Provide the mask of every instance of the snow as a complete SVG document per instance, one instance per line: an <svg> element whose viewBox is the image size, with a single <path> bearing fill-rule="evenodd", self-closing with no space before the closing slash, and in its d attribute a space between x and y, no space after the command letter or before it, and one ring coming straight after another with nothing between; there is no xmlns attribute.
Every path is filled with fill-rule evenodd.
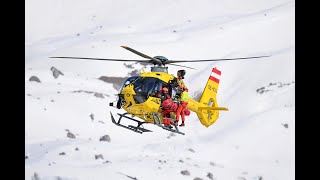
<svg viewBox="0 0 320 180"><path fill-rule="evenodd" d="M221 1L209 0L194 1L190 0L137 1L91 0L46 0L40 1L26 0L26 37L25 42L26 56L25 79L25 153L28 157L25 161L25 179L31 179L36 172L42 180L60 179L69 180L131 179L135 177L139 180L148 179L193 179L197 177L208 180L207 175L210 171L215 179L254 179L291 180L295 178L295 1L273 0L268 1L262 0ZM135 69L128 69L122 62L107 62L48 58L54 56L68 56L125 59L144 59L120 47L122 44L152 56L161 55L171 59L185 60L194 59L210 59L270 55L272 57L239 61L224 61L181 64L196 68L196 70L187 69L186 82L191 96L202 91L213 67L222 71L217 98L219 106L229 107L229 111L221 111L219 119L211 126L207 128L201 125L194 112L186 119L186 126L180 129L187 135L174 135L153 125L144 125L153 132L141 135L116 126L111 122L110 111L115 115L124 112L108 105L115 100L117 91L112 84L99 80L99 76L127 77L131 71L144 69L149 71L151 67L129 62ZM50 70L53 66L64 74L55 79ZM169 66L169 73L174 75L181 67ZM109 135L112 142L98 141L103 135ZM37 76L42 83L28 81L31 76ZM67 130L76 135L75 139L67 138ZM189 170L190 176L181 175L182 170ZM104 98L97 98L93 93L102 93ZM97 154L102 154L104 159L94 159ZM90 119L90 114L94 114L94 120ZM64 151L66 155L58 155Z"/></svg>

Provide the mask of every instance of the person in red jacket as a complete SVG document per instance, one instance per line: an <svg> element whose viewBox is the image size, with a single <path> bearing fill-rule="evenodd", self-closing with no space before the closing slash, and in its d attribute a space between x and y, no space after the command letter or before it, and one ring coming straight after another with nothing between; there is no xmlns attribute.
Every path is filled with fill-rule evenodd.
<svg viewBox="0 0 320 180"><path fill-rule="evenodd" d="M161 108L163 116L163 124L168 127L171 128L172 128L170 124L170 112L172 112L175 105L174 104L171 99L171 97L168 93L168 89L167 87L163 87L161 90L161 96L159 97L161 100Z"/></svg>
<svg viewBox="0 0 320 180"><path fill-rule="evenodd" d="M159 98L161 99L161 103L162 102L168 99L171 99L171 96L169 95L169 91L167 87L163 87L161 90L161 93Z"/></svg>
<svg viewBox="0 0 320 180"><path fill-rule="evenodd" d="M185 126L185 112L187 112L189 116L190 112L187 108L188 102L188 91L187 87L183 81L182 79L184 79L184 75L186 74L185 70L179 70L177 73L178 79L177 77L178 89L181 92L180 97L178 100L179 101L179 105L176 112L176 119L175 123L177 126L181 115L182 123L178 126Z"/></svg>
<svg viewBox="0 0 320 180"><path fill-rule="evenodd" d="M188 102L188 90L185 86L184 88L183 86L181 96L179 99L179 105L176 112L176 122L175 120L176 125L178 124L180 116L181 114L181 118L182 122L179 126L185 126L185 118L186 112L189 113L187 108ZM189 115L188 113L187 115Z"/></svg>

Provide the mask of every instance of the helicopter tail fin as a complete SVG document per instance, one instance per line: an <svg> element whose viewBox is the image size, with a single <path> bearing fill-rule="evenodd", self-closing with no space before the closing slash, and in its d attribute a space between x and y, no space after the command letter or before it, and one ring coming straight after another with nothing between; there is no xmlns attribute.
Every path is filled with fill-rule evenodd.
<svg viewBox="0 0 320 180"><path fill-rule="evenodd" d="M204 105L209 106L215 105L213 106L216 107L217 107L216 96L218 89L219 84L221 75L221 71L216 68L213 68L210 75L203 92L199 102Z"/></svg>
<svg viewBox="0 0 320 180"><path fill-rule="evenodd" d="M221 71L216 68L213 68L210 75L199 102L200 104L197 109L197 114L202 124L206 126L207 127L211 125L218 119L220 110L228 110L228 108L222 107L218 107L218 104L216 98L217 93L221 75Z"/></svg>

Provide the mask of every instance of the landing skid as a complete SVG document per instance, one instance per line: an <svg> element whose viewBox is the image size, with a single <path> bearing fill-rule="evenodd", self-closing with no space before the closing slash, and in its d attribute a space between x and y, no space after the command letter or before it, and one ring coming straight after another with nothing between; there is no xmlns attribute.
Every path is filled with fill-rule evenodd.
<svg viewBox="0 0 320 180"><path fill-rule="evenodd" d="M119 126L141 134L144 132L152 132L152 131L141 127L139 127L143 124L148 122L142 122L127 116L125 115L129 113L119 114L119 113L117 114L121 117L119 117L118 122L116 122L111 112L110 111L112 121L113 123ZM129 125L127 126L120 124L120 122L122 118L123 117L129 119L138 123L138 125L136 126Z"/></svg>
<svg viewBox="0 0 320 180"><path fill-rule="evenodd" d="M132 118L125 115L129 114L127 113L122 114L116 113L120 116L117 122L115 120L111 112L110 111L112 122L118 126L125 128L134 132L142 134L142 133L147 132L152 132L152 131L139 126L145 123L149 123L144 121L143 122ZM153 116L154 124L166 130L176 133L180 134L185 135L183 132L179 131L178 127L174 124L173 127L175 128L170 128L166 126L165 126L161 123L160 118L157 112L152 114ZM122 118L125 118L134 121L138 123L137 126L134 126L130 125L126 126L120 123ZM171 119L169 119L173 122L175 120Z"/></svg>

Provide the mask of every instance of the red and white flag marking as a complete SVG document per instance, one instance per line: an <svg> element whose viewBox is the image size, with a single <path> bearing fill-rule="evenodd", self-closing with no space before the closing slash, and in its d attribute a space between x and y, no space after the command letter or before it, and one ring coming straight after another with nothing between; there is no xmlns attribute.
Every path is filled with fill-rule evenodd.
<svg viewBox="0 0 320 180"><path fill-rule="evenodd" d="M221 76L221 71L216 68L213 68L211 73L209 79L219 84L219 80Z"/></svg>

